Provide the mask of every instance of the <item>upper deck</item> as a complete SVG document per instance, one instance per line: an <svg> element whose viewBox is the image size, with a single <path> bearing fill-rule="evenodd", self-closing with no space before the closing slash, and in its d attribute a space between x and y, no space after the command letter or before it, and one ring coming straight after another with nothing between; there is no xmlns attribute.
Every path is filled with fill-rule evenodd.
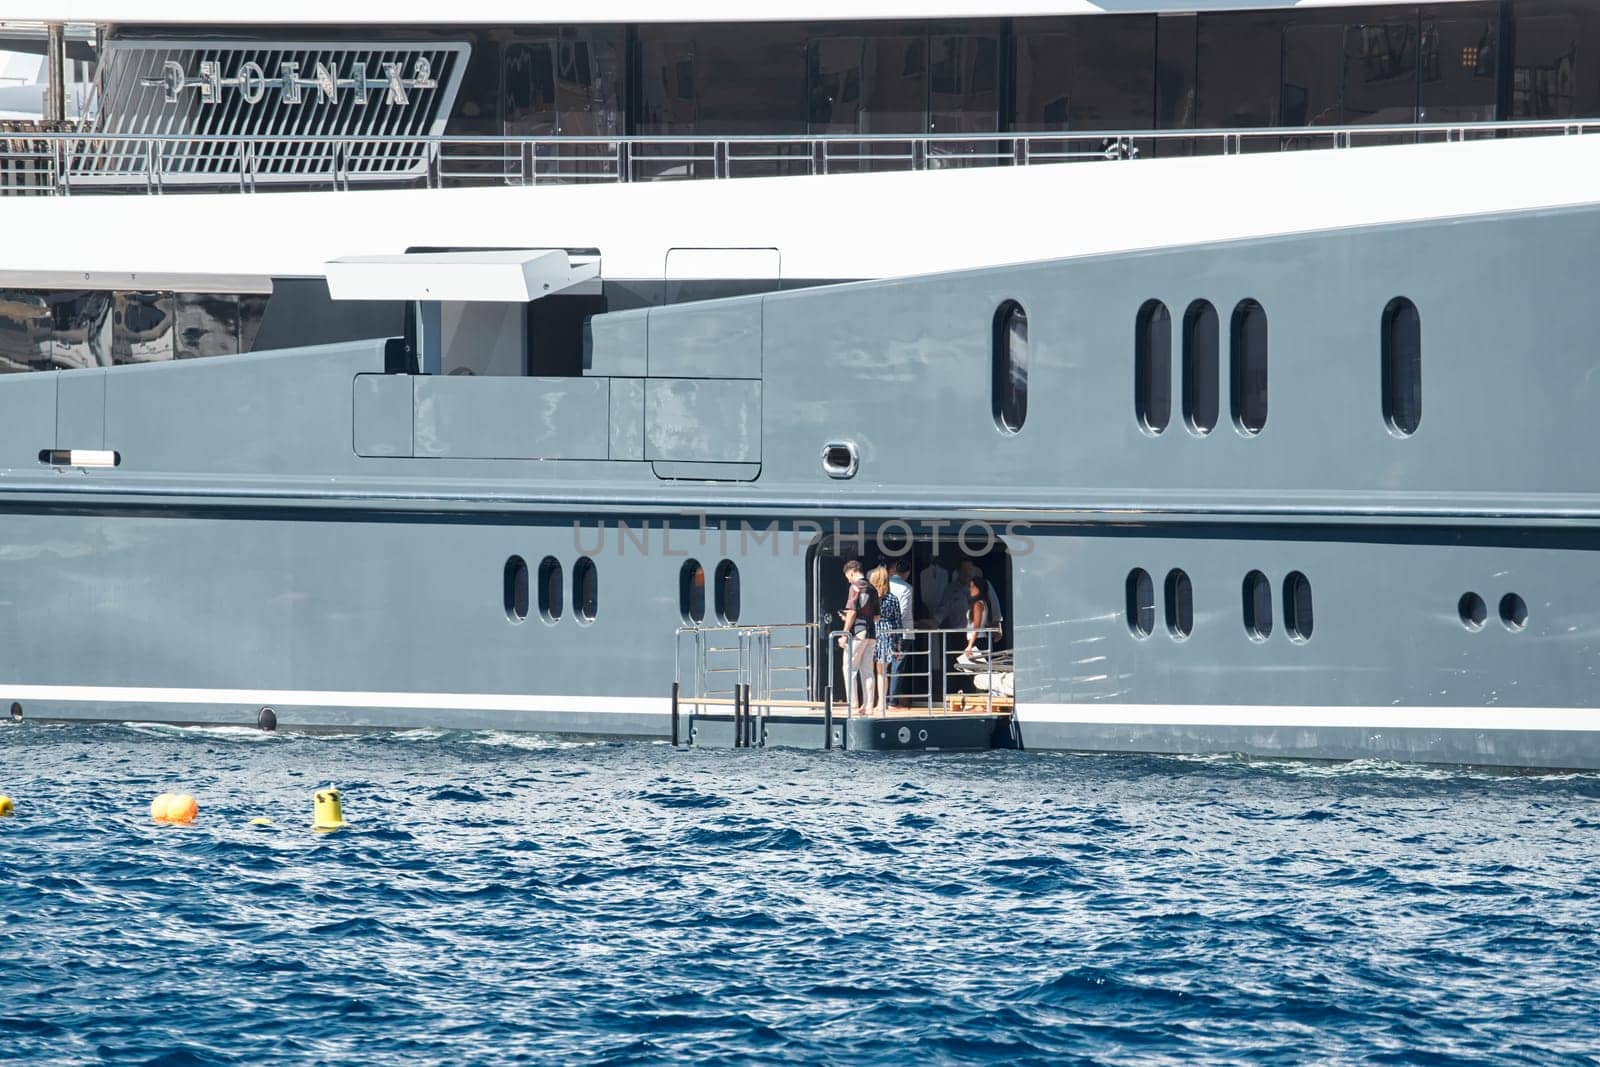
<svg viewBox="0 0 1600 1067"><path fill-rule="evenodd" d="M1557 122L1600 115L1600 11L1578 0L1302 5L1137 4L1109 13L1077 0L1019 4L953 0L935 5L763 6L758 18L707 3L647 14L626 3L539 8L539 24L497 2L452 7L453 25L424 25L403 17L365 25L343 7L274 6L272 23L249 11L218 25L184 2L140 7L139 20L61 25L0 23L0 47L34 59L39 86L0 86L14 120L0 153L0 191L37 193L512 184L832 173L1291 148L1436 139L1482 122ZM111 18L90 4L66 14Z"/></svg>

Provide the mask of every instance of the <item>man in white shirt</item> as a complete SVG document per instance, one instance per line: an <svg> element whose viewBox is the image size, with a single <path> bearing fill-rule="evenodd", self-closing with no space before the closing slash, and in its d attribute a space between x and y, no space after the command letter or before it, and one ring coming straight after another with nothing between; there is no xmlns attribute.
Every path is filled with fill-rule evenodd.
<svg viewBox="0 0 1600 1067"><path fill-rule="evenodd" d="M903 557L893 561L889 583L889 595L895 597L899 604L903 629L914 629L914 594L910 579L911 569L908 560ZM904 706L905 679L902 672L907 660L903 653L891 661L889 668L889 685L888 704L896 706ZM908 638L903 644L908 653L912 647Z"/></svg>

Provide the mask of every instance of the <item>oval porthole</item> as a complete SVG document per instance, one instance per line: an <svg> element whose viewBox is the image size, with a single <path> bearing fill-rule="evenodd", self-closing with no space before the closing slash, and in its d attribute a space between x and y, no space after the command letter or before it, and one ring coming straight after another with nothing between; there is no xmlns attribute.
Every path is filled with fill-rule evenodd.
<svg viewBox="0 0 1600 1067"><path fill-rule="evenodd" d="M1272 592L1269 580L1262 572L1253 569L1244 579L1242 591L1244 627L1250 639L1258 642L1268 640L1272 631Z"/></svg>
<svg viewBox="0 0 1600 1067"><path fill-rule="evenodd" d="M1153 582L1150 575L1143 568L1134 568L1126 578L1126 619L1129 630L1136 638L1143 639L1150 636L1155 626L1155 608Z"/></svg>
<svg viewBox="0 0 1600 1067"><path fill-rule="evenodd" d="M1528 614L1527 606L1523 598L1515 593L1507 593L1501 599L1499 605L1499 615L1506 628L1514 632L1523 630L1527 624Z"/></svg>
<svg viewBox="0 0 1600 1067"><path fill-rule="evenodd" d="M1135 338L1135 407L1138 424L1144 432L1153 436L1161 434L1170 422L1172 402L1171 373L1171 318L1165 304L1152 298L1141 307L1136 319Z"/></svg>
<svg viewBox="0 0 1600 1067"><path fill-rule="evenodd" d="M1205 436L1215 428L1219 415L1219 322L1214 306L1206 300L1195 300L1185 312L1183 327L1182 403L1185 423L1191 433L1197 436Z"/></svg>
<svg viewBox="0 0 1600 1067"><path fill-rule="evenodd" d="M1020 304L1013 300L1002 304L994 315L992 336L992 412L996 426L1004 433L1015 434L1021 429L1027 414L1028 367L1028 322L1026 313Z"/></svg>
<svg viewBox="0 0 1600 1067"><path fill-rule="evenodd" d="M1417 308L1408 298L1397 297L1386 306L1382 319L1381 351L1382 411L1389 430L1397 436L1405 437L1415 433L1420 424L1422 409L1421 383L1420 318Z"/></svg>
<svg viewBox="0 0 1600 1067"><path fill-rule="evenodd" d="M540 615L546 622L553 623L558 621L562 614L564 585L561 563L554 557L548 556L541 561L538 571L538 604Z"/></svg>
<svg viewBox="0 0 1600 1067"><path fill-rule="evenodd" d="M679 572L680 615L684 624L695 625L702 623L705 617L705 573L698 561L691 559L685 561Z"/></svg>
<svg viewBox="0 0 1600 1067"><path fill-rule="evenodd" d="M1482 597L1474 592L1469 591L1461 596L1458 602L1458 617L1465 628L1475 632L1483 629L1487 616L1487 609L1486 604Z"/></svg>
<svg viewBox="0 0 1600 1067"><path fill-rule="evenodd" d="M583 623L593 622L597 613L598 587L597 567L591 557L582 557L574 564L573 579L573 608L576 618Z"/></svg>
<svg viewBox="0 0 1600 1067"><path fill-rule="evenodd" d="M1301 642L1309 640L1313 634L1314 622L1311 587L1308 579L1302 572L1294 571L1287 576L1284 583L1284 618L1285 628L1292 640Z"/></svg>
<svg viewBox="0 0 1600 1067"><path fill-rule="evenodd" d="M1268 413L1268 326L1266 313L1258 301L1247 299L1240 302L1233 313L1230 332L1230 396L1232 417L1239 432L1247 436L1259 434L1264 428Z"/></svg>
<svg viewBox="0 0 1600 1067"><path fill-rule="evenodd" d="M528 614L530 597L528 567L522 557L513 554L506 562L503 575L503 605L508 619L513 622L520 622L525 620Z"/></svg>
<svg viewBox="0 0 1600 1067"><path fill-rule="evenodd" d="M729 625L737 623L740 615L740 581L738 568L732 560L724 559L719 564L715 573L715 605L716 617L721 624Z"/></svg>
<svg viewBox="0 0 1600 1067"><path fill-rule="evenodd" d="M1193 606L1192 585L1186 573L1180 569L1170 571L1165 584L1165 599L1166 623L1170 634L1176 639L1186 639L1193 631Z"/></svg>

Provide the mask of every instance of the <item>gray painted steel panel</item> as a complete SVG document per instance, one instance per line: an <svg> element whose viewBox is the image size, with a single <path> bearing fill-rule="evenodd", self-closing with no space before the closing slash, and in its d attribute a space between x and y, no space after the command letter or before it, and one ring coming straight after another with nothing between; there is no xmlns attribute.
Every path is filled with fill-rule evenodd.
<svg viewBox="0 0 1600 1067"><path fill-rule="evenodd" d="M590 318L585 329L585 349L583 367L586 376L643 377L647 374L648 317L651 309L646 308L597 315Z"/></svg>
<svg viewBox="0 0 1600 1067"><path fill-rule="evenodd" d="M105 369L61 371L57 379L55 448L60 449L104 449L105 443L106 377Z"/></svg>
<svg viewBox="0 0 1600 1067"><path fill-rule="evenodd" d="M57 435L57 401L59 372L9 374L0 378L0 450L0 463L14 471L45 474L38 461L39 452L54 448Z"/></svg>
<svg viewBox="0 0 1600 1067"><path fill-rule="evenodd" d="M646 459L666 461L729 463L749 463L761 461L762 384L758 381L661 379L653 377L646 380Z"/></svg>
<svg viewBox="0 0 1600 1067"><path fill-rule="evenodd" d="M414 377L408 375L362 374L353 378L353 448L358 455L369 457L411 457L413 453L414 401Z"/></svg>
<svg viewBox="0 0 1600 1067"><path fill-rule="evenodd" d="M415 378L415 450L418 457L461 458L607 459L609 450L609 384L605 379L426 376Z"/></svg>
<svg viewBox="0 0 1600 1067"><path fill-rule="evenodd" d="M754 296L652 308L648 314L648 370L651 378L760 379L762 372L762 296Z"/></svg>
<svg viewBox="0 0 1600 1067"><path fill-rule="evenodd" d="M644 459L644 408L645 380L634 378L611 378L610 383L610 458L614 460L637 461Z"/></svg>

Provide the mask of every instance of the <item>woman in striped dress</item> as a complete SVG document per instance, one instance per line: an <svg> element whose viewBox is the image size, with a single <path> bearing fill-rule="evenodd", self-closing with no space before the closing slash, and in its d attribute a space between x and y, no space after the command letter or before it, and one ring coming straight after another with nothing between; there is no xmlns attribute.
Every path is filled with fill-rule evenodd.
<svg viewBox="0 0 1600 1067"><path fill-rule="evenodd" d="M875 713L881 715L886 712L888 699L888 676L891 664L900 657L902 637L898 632L904 625L897 597L890 595L888 569L880 564L869 573L868 582L878 594L880 609L877 628L877 646L875 654L876 690L877 696Z"/></svg>

